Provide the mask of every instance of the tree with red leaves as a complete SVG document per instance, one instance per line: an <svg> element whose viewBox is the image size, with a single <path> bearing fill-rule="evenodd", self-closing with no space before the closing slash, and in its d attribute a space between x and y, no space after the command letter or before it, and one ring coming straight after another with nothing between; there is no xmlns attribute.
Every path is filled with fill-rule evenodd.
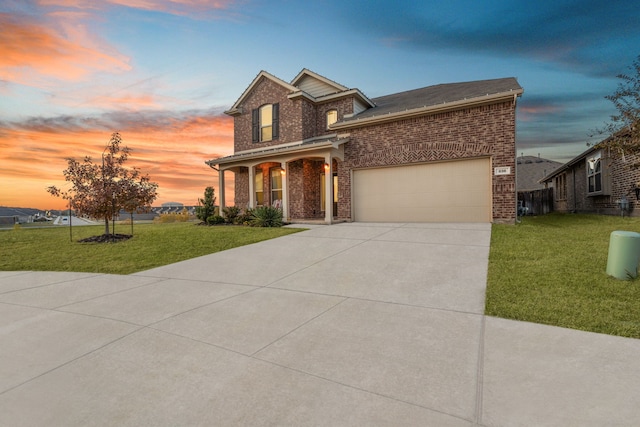
<svg viewBox="0 0 640 427"><path fill-rule="evenodd" d="M122 140L120 134L116 132L112 136L103 153L101 164L93 163L92 158L87 155L81 163L73 158L67 158L68 166L63 172L66 181L72 183L72 188L64 192L55 186L48 187L47 191L54 196L70 200L73 207L79 214L98 219L105 219L105 235L109 235L109 221L113 220L121 208L131 213L148 211L157 196L158 184L150 181L149 175L144 175L136 168L128 169L124 167L131 150L125 146L121 146Z"/></svg>

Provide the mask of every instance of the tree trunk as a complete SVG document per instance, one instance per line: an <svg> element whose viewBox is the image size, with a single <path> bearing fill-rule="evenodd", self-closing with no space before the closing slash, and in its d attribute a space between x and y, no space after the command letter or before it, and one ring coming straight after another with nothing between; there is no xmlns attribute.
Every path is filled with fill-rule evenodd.
<svg viewBox="0 0 640 427"><path fill-rule="evenodd" d="M109 231L109 222L108 218L105 217L105 233L106 235L110 234Z"/></svg>

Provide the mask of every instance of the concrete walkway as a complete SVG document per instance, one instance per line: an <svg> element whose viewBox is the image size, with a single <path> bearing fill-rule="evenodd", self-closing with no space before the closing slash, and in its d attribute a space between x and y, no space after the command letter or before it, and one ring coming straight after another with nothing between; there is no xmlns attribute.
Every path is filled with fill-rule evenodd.
<svg viewBox="0 0 640 427"><path fill-rule="evenodd" d="M127 276L78 273L0 272L0 426L238 426L636 426L640 424L640 341L483 316L490 233L489 224L353 224L314 227L307 231Z"/></svg>

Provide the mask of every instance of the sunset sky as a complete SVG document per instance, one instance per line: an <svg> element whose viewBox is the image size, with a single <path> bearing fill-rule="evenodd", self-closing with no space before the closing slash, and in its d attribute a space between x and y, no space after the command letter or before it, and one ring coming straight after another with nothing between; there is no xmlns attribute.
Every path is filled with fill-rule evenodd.
<svg viewBox="0 0 640 427"><path fill-rule="evenodd" d="M193 206L209 184L217 188L217 174L204 161L233 153L233 120L224 114L262 69L290 82L304 67L372 97L436 84L514 76L526 90L518 105L517 154L536 155L564 162L585 150L592 129L602 126L614 111L604 96L616 90L617 74L625 72L640 52L640 8L632 1L495 0L491 1L463 0L432 1L322 0L287 1L239 0L0 0L0 206L63 209L64 201L50 196L45 189L51 185L68 188L62 174L68 157L99 159L113 131L121 133L124 144L132 149L129 166L138 166L160 185L157 204L173 201Z"/></svg>

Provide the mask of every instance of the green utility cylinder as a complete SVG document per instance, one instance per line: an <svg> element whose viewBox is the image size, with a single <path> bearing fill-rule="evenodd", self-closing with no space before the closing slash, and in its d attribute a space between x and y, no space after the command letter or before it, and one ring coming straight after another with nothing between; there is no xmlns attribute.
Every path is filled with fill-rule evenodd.
<svg viewBox="0 0 640 427"><path fill-rule="evenodd" d="M606 273L620 280L626 280L637 277L638 264L640 259L640 233L627 231L613 231L610 236L610 241Z"/></svg>

